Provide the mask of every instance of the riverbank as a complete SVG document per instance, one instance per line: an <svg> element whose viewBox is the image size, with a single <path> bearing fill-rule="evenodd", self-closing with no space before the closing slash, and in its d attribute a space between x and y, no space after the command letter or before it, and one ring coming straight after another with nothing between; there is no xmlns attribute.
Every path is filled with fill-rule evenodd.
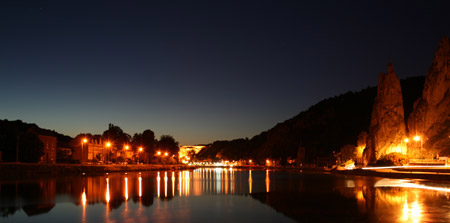
<svg viewBox="0 0 450 223"><path fill-rule="evenodd" d="M112 172L124 172L143 171L166 170L177 170L194 169L195 167L180 164L176 165L159 165L155 164L135 165L91 165L69 164L28 164L22 163L18 164L14 163L0 163L0 178L23 177L33 176L37 175L44 176L64 176L84 174L100 174Z"/></svg>
<svg viewBox="0 0 450 223"><path fill-rule="evenodd" d="M450 169L434 168L430 167L425 169L421 168L401 169L391 168L393 169L371 170L356 169L352 170L335 170L329 172L331 173L345 175L369 176L386 178L403 179L421 179L443 181L450 181Z"/></svg>

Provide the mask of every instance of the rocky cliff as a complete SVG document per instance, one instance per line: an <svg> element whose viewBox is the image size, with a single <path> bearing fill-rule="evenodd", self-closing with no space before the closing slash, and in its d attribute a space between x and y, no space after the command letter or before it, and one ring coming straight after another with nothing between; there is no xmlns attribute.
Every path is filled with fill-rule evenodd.
<svg viewBox="0 0 450 223"><path fill-rule="evenodd" d="M406 131L404 113L402 91L400 82L395 73L392 65L388 63L388 73L380 73L378 80L377 95L373 107L369 130L369 134L367 139L365 155L367 161L372 162L389 153L395 152L402 153L406 153L406 147L403 142L403 140L406 136Z"/></svg>
<svg viewBox="0 0 450 223"><path fill-rule="evenodd" d="M414 109L408 120L409 133L410 137L418 136L417 139L420 139L420 143L412 141L407 148L417 152L414 153L416 158L430 158L437 153L441 155L450 155L450 66L450 50L449 37L445 36L441 40L433 61L433 63L428 72L426 78L422 97L417 100L414 104ZM419 149L418 147L424 147Z"/></svg>

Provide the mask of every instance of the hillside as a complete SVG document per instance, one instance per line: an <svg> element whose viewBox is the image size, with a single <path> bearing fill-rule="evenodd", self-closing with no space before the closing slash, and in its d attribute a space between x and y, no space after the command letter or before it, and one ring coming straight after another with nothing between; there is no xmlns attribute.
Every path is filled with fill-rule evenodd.
<svg viewBox="0 0 450 223"><path fill-rule="evenodd" d="M363 131L367 132L370 122L372 108L377 91L377 87L369 87L358 92L349 92L330 98L323 100L312 106L307 110L290 119L278 124L271 129L249 139L237 139L229 141L217 141L211 144L197 155L199 159L213 159L218 158L234 160L245 158L246 159L254 159L261 163L268 158L277 159L281 159L282 163L289 157L294 158L297 156L297 151L302 147L304 148L306 161L311 163L318 157L323 157L330 156L334 151L338 152L342 146L350 144L355 145L359 134ZM413 102L421 95L425 77L420 76L401 80L402 90L404 97L405 116L407 117L413 109Z"/></svg>

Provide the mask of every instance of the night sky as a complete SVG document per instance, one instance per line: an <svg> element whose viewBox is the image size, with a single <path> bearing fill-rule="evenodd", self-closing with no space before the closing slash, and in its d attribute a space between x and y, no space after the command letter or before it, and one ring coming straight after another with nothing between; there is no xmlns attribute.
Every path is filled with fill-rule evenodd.
<svg viewBox="0 0 450 223"><path fill-rule="evenodd" d="M322 99L376 85L378 73L387 71L387 62L391 60L398 76L402 78L426 74L441 38L450 33L450 4L445 1L235 1L170 1L132 0L78 1L2 0L0 6L0 119L21 120L74 137L79 133L101 134L111 122L132 135L147 129L153 130L157 135L170 134L183 145L213 142L217 140L251 137L305 110Z"/></svg>

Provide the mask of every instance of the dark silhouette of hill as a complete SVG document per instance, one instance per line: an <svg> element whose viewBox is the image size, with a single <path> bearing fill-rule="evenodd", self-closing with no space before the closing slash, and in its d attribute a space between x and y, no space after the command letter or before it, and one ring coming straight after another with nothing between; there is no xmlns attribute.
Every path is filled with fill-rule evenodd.
<svg viewBox="0 0 450 223"><path fill-rule="evenodd" d="M266 158L275 159L280 159L282 164L290 157L293 158L297 157L297 151L304 147L306 162L311 163L318 157L325 157L333 155L333 151L337 152L345 145L355 145L359 134L363 131L367 132L370 122L372 108L377 91L377 87L368 87L358 92L349 92L330 98L321 101L290 119L278 124L271 129L249 139L237 139L229 141L216 141L198 154L197 158L202 159L214 159L218 158L231 160L248 159L254 159L261 164ZM425 77L419 76L401 80L402 90L404 99L405 117L408 117L413 109L413 103L422 93Z"/></svg>
<svg viewBox="0 0 450 223"><path fill-rule="evenodd" d="M16 157L16 153L17 139L20 134L21 138L22 145L25 143L26 139L25 135L32 136L37 140L37 135L53 136L57 138L58 148L67 148L69 147L68 143L73 139L71 137L59 133L55 131L41 128L35 124L24 123L20 120L11 121L4 119L6 120L0 120L0 150L2 153L2 159L5 161L15 161Z"/></svg>

